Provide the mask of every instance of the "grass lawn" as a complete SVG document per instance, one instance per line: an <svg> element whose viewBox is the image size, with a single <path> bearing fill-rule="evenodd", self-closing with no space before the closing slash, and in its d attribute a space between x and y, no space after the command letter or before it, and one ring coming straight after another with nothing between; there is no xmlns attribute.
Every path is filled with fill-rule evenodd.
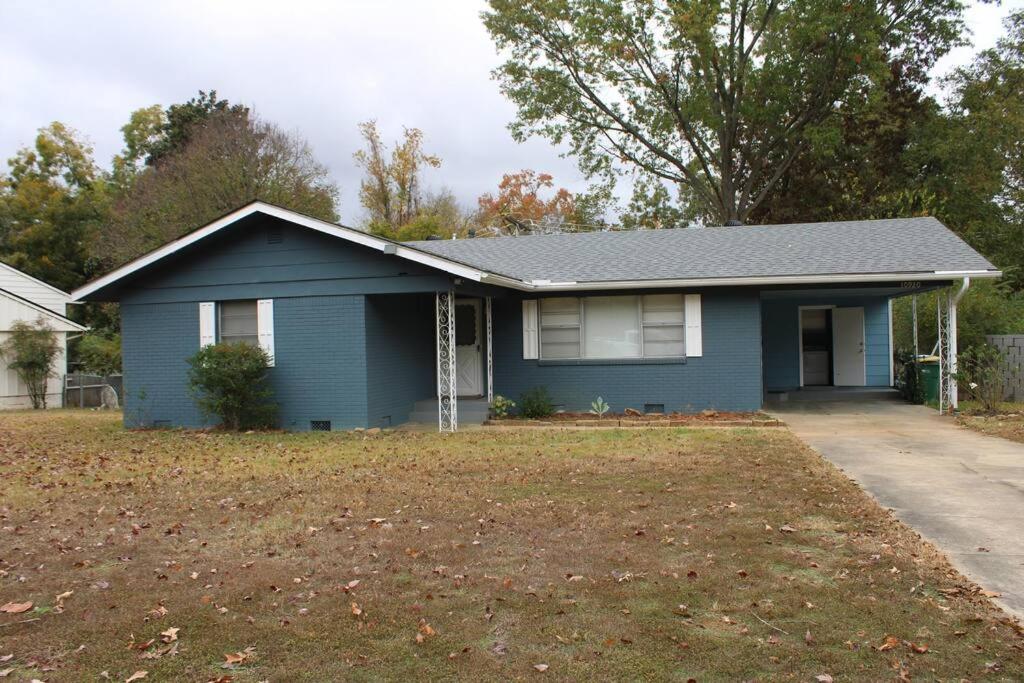
<svg viewBox="0 0 1024 683"><path fill-rule="evenodd" d="M969 428L988 435L997 436L1019 442L1024 443L1024 403L1007 403L1001 404L999 413L995 415L986 415L981 412L979 405L972 402L962 402L960 408L962 413L959 418L960 423Z"/></svg>
<svg viewBox="0 0 1024 683"><path fill-rule="evenodd" d="M34 603L25 612L0 615L0 671L13 668L7 680L94 680L102 671L120 682L143 670L148 680L296 681L460 678L472 680L542 679L815 680L937 679L1018 680L1024 677L1022 634L930 548L784 429L510 430L440 434L228 434L167 431L125 432L116 414L65 412L0 414L0 603Z"/></svg>

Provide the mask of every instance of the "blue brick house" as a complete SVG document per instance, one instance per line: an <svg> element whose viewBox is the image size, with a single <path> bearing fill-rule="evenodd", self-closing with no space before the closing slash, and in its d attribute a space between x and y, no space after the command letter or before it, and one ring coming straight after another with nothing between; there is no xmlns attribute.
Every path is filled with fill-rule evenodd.
<svg viewBox="0 0 1024 683"><path fill-rule="evenodd" d="M617 411L628 407L647 412L748 411L760 409L767 395L813 386L888 387L893 383L891 302L896 297L998 274L996 268L933 218L828 223L548 235L398 243L256 201L127 264L73 292L77 301L117 301L122 313L125 424L129 426L208 426L187 387L187 359L204 345L226 340L260 344L273 359L269 375L284 430L345 429L430 421L444 430L484 418L488 401L497 394L514 398L541 385L562 410L585 410L599 394Z"/></svg>

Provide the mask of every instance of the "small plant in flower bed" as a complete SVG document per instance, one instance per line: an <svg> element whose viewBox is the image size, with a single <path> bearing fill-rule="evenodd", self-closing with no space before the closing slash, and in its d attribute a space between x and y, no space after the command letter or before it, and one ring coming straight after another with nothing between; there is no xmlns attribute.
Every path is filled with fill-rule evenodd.
<svg viewBox="0 0 1024 683"><path fill-rule="evenodd" d="M521 395L519 403L520 407L520 413L523 417L533 419L550 417L554 412L554 405L545 387L536 387L525 392Z"/></svg>
<svg viewBox="0 0 1024 683"><path fill-rule="evenodd" d="M511 413L512 410L516 407L516 403L510 399L500 395L495 395L495 396L491 403L490 408L492 416L499 419L507 418Z"/></svg>
<svg viewBox="0 0 1024 683"><path fill-rule="evenodd" d="M598 396L591 404L590 413L596 415L600 418L607 414L611 407L604 401L602 397Z"/></svg>

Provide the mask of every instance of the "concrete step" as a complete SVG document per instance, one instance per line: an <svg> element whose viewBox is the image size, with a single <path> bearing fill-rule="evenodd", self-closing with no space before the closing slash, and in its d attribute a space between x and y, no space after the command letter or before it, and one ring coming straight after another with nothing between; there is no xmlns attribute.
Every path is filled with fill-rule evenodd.
<svg viewBox="0 0 1024 683"><path fill-rule="evenodd" d="M482 424L489 417L489 407L485 399L460 399L457 403L457 413L458 421L463 424ZM408 421L412 423L432 424L437 422L438 418L437 399L427 399L416 402Z"/></svg>

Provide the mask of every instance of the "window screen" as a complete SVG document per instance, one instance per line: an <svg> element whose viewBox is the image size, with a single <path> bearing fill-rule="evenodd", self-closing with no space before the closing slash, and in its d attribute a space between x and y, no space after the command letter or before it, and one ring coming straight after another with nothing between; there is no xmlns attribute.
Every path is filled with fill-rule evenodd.
<svg viewBox="0 0 1024 683"><path fill-rule="evenodd" d="M684 355L684 311L682 294L660 294L642 296L643 336L644 355L648 357L675 357Z"/></svg>
<svg viewBox="0 0 1024 683"><path fill-rule="evenodd" d="M540 303L540 325L541 359L606 359L683 357L685 353L684 296L680 294L657 294L640 296L561 297L542 299Z"/></svg>
<svg viewBox="0 0 1024 683"><path fill-rule="evenodd" d="M584 322L584 358L633 358L642 356L639 317L637 297L631 296L603 296L583 298Z"/></svg>
<svg viewBox="0 0 1024 683"><path fill-rule="evenodd" d="M455 342L457 346L468 346L477 344L477 332L478 326L476 305L471 304L455 304Z"/></svg>
<svg viewBox="0 0 1024 683"><path fill-rule="evenodd" d="M218 303L219 315L219 341L227 343L249 343L253 345L258 345L257 310L257 302L253 299L243 301L227 301Z"/></svg>
<svg viewBox="0 0 1024 683"><path fill-rule="evenodd" d="M541 312L540 316L541 332L541 358L581 358L580 347L580 307L578 298L549 298L541 300Z"/></svg>

